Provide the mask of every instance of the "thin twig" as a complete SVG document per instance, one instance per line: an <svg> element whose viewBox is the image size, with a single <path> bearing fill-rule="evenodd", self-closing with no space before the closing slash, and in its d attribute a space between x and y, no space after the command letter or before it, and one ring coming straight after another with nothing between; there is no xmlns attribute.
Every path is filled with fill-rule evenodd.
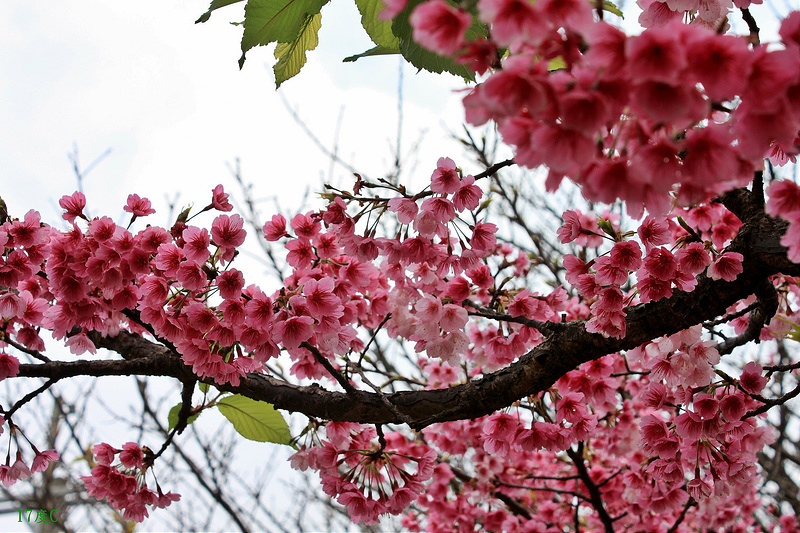
<svg viewBox="0 0 800 533"><path fill-rule="evenodd" d="M742 418L743 420L766 412L776 405L781 405L798 396L800 396L800 384L798 384L792 391L778 398L762 398L758 399L765 404L753 410L747 412Z"/></svg>
<svg viewBox="0 0 800 533"><path fill-rule="evenodd" d="M338 371L332 365L322 354L317 348L306 341L304 341L300 346L310 351L315 358L342 387L347 393L355 393L356 391L355 387Z"/></svg>
<svg viewBox="0 0 800 533"><path fill-rule="evenodd" d="M760 35L759 37L760 30L756 22L749 9L750 8L742 8L741 10L742 16L747 25L750 32L750 38L751 42L754 46L758 46L760 43Z"/></svg>
<svg viewBox="0 0 800 533"><path fill-rule="evenodd" d="M51 362L50 359L39 352L25 347L15 341L11 339L6 336L2 337L2 341L12 346L18 350L31 356L43 362Z"/></svg>
<svg viewBox="0 0 800 533"><path fill-rule="evenodd" d="M589 492L590 496L590 503L597 513L604 527L606 533L614 533L613 523L614 519L610 516L604 506L601 493L598 486L592 479L584 462L583 453L584 445L582 441L578 443L577 451L567 447L566 452L574 464L579 476Z"/></svg>
<svg viewBox="0 0 800 533"><path fill-rule="evenodd" d="M681 513L672 526L666 533L675 533L682 522L685 518L689 509L693 506L698 505L691 497L685 505Z"/></svg>
<svg viewBox="0 0 800 533"><path fill-rule="evenodd" d="M42 386L31 392L15 403L13 407L6 412L5 417L7 419L11 417L15 412L25 404L49 388L58 381L58 378L53 378L45 382Z"/></svg>

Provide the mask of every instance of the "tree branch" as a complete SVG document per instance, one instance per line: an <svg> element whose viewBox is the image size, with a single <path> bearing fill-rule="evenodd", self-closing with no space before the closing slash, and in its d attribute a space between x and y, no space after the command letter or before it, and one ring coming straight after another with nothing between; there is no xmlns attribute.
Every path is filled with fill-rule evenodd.
<svg viewBox="0 0 800 533"><path fill-rule="evenodd" d="M590 503L597 513L604 527L605 533L614 533L613 520L606 510L602 500L602 496L598 487L592 479L585 465L583 455L584 443L579 441L577 451L567 447L566 452L574 464L578 474L589 493L590 497Z"/></svg>
<svg viewBox="0 0 800 533"><path fill-rule="evenodd" d="M740 189L727 194L722 200L744 223L728 250L743 254L743 271L734 283L701 277L693 293L675 291L672 297L629 308L626 319L627 336L623 339L607 338L585 331L585 321L574 321L563 325L542 343L507 367L470 382L445 389L404 391L383 395L361 390L342 392L329 391L316 384L300 387L264 374L248 374L237 387L228 384L215 384L220 390L233 392L271 403L277 408L328 420L376 424L407 423L417 430L437 422L474 418L489 414L520 399L546 390L561 377L583 363L636 347L660 336L672 334L724 314L728 307L760 290L762 282L773 274L800 275L800 265L790 262L779 240L788 224L765 215L746 190ZM188 379L192 377L191 371L172 350L133 334L123 332L114 338L98 337L95 344L119 353L128 360L59 362L20 365L20 377L42 377L58 379L80 375L154 375ZM392 404L391 409L384 403L386 399Z"/></svg>

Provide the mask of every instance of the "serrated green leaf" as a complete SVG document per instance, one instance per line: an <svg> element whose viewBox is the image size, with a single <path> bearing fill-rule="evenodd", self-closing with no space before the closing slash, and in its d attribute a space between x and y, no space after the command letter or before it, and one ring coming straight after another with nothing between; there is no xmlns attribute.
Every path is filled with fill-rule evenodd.
<svg viewBox="0 0 800 533"><path fill-rule="evenodd" d="M398 54L400 53L399 49L389 49L382 46L377 46L362 53L347 57L343 59L343 62L353 62L363 57Z"/></svg>
<svg viewBox="0 0 800 533"><path fill-rule="evenodd" d="M389 49L398 49L399 45L399 39L392 33L392 20L383 20L378 16L385 6L382 0L354 0L361 15L361 23L371 40L377 45Z"/></svg>
<svg viewBox="0 0 800 533"><path fill-rule="evenodd" d="M604 0L603 5L603 11L607 11L620 17L620 18L624 18L623 12L612 2L609 0Z"/></svg>
<svg viewBox="0 0 800 533"><path fill-rule="evenodd" d="M320 10L329 0L248 0L245 10L244 31L241 45L242 55L239 61L240 69L244 65L246 52L255 46L266 45L273 42L280 43L291 43L295 41L305 21L307 16L317 14Z"/></svg>
<svg viewBox="0 0 800 533"><path fill-rule="evenodd" d="M177 425L179 413L182 406L182 402L180 402L176 405L170 409L168 416L168 431L172 431L173 428ZM192 423L198 418L199 414L188 416L187 425Z"/></svg>
<svg viewBox="0 0 800 533"><path fill-rule="evenodd" d="M290 445L291 437L288 426L282 415L274 409L271 404L255 400L239 395L232 395L221 399L217 404L220 411L233 425L237 432L247 439L256 441Z"/></svg>
<svg viewBox="0 0 800 533"><path fill-rule="evenodd" d="M425 70L436 73L448 72L461 77L469 81L475 81L475 73L451 58L441 56L422 47L412 39L412 29L409 21L410 15L415 7L426 0L410 0L405 8L392 22L392 32L399 40L399 49L404 58L414 66L421 70ZM473 17L473 23L467 31L465 37L467 41L475 40L480 36L484 36L488 34L485 24Z"/></svg>
<svg viewBox="0 0 800 533"><path fill-rule="evenodd" d="M243 1L244 0L212 0L208 11L201 15L194 23L203 23L209 20L212 12L213 11L222 7Z"/></svg>
<svg viewBox="0 0 800 533"><path fill-rule="evenodd" d="M274 53L278 61L273 68L275 76L276 90L285 81L299 73L306 61L306 52L315 49L318 44L318 32L321 26L321 12L307 16L295 40L290 43L278 43Z"/></svg>

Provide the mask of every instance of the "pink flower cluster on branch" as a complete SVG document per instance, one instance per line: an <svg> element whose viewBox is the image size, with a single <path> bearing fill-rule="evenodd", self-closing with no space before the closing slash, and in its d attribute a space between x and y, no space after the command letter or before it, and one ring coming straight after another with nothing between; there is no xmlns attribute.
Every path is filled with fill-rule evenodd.
<svg viewBox="0 0 800 533"><path fill-rule="evenodd" d="M650 28L631 38L604 21L593 22L591 2L481 0L472 16L488 24L491 43L509 49L508 57L463 99L468 122L476 126L494 120L507 143L515 146L517 163L532 168L544 165L549 169L548 188L554 191L565 176L579 184L587 200L609 203L621 198L635 217L645 208L659 218L669 211L674 191L680 204L690 205L727 190L747 184L765 156L784 162L800 153L800 116L797 13L786 18L780 31L783 48L749 47L747 38L717 33L732 4L724 1L647 1L642 21ZM471 63L475 43L464 43L464 28L468 25L469 13L438 0L418 5L410 17L417 41L430 49ZM696 23L685 25L679 16L685 13ZM496 60L487 57L480 73Z"/></svg>
<svg viewBox="0 0 800 533"><path fill-rule="evenodd" d="M373 428L366 428L357 424L330 422L324 427L327 439L323 440L315 433L308 438L313 446L303 448L292 456L290 460L294 468L304 471L310 468L320 473L323 489L328 496L336 498L339 503L346 507L354 522L376 523L381 514L387 513L400 514L424 491L424 483L432 477L436 458L436 451L426 445L408 441L400 432L380 436L381 445L375 442L377 435Z"/></svg>
<svg viewBox="0 0 800 533"><path fill-rule="evenodd" d="M17 445L17 449L14 464L11 463L11 448L10 444L5 464L0 465L0 483L7 487L13 485L18 481L25 480L31 477L32 474L46 470L51 463L59 460L60 454L53 449L41 451L26 438L25 439L34 455L33 459L29 464L23 457L23 451L20 445L19 435L23 435L21 428L11 422L6 420L4 416L0 415L0 435L4 434L4 425L10 426L9 439L14 439Z"/></svg>
<svg viewBox="0 0 800 533"><path fill-rule="evenodd" d="M149 516L148 508L166 508L173 502L180 500L180 496L171 492L164 494L156 482L157 490L153 491L146 486L145 478L148 471L152 466L152 451L129 441L119 450L105 443L94 446L92 451L97 464L92 469L90 476L82 476L88 494L100 500L105 499L112 508L123 512L124 519L140 522ZM119 455L118 462L114 459Z"/></svg>

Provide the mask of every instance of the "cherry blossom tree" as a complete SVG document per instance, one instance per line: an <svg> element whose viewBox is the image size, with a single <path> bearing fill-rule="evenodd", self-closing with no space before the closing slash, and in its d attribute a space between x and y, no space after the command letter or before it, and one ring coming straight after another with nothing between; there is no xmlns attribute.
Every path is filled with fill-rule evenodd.
<svg viewBox="0 0 800 533"><path fill-rule="evenodd" d="M60 458L58 449L41 450L25 433L25 418L44 391L78 376L162 376L182 384L162 446L154 451L129 437L93 446L93 468L82 476L87 493L136 521L181 499L155 479L163 454L204 410L218 409L244 438L293 446L292 467L317 472L324 492L346 508L352 521L373 524L384 514L401 515L406 529L433 531L797 531L798 487L783 466L797 432L789 402L799 394L797 344L800 339L800 189L789 173L800 149L800 11L783 18L776 42L762 42L747 0L641 1L640 34L628 36L607 20L620 15L613 3L588 0L358 1L363 25L377 47L356 57L398 52L415 66L477 79L463 98L467 121L475 127L492 122L515 156L495 162L474 141L484 167L471 174L450 157L440 157L423 187L357 175L351 189L326 187L323 207L289 217L276 213L257 233L284 256L289 270L277 288L246 281L235 260L249 230L220 185L202 210L184 210L167 229L145 223L153 213L149 200L132 193L123 209L131 216L127 226L86 214L86 198L79 192L60 198L67 231L44 223L34 210L11 219L17 205L1 212L0 315L2 322L0 379L26 382L31 391L2 406L2 426L10 448L0 479L5 486L35 476ZM247 1L242 50L277 41L276 81L297 73L316 40L323 2ZM568 205L548 231L547 213L528 209L522 189L541 175L548 195L577 186L587 204ZM280 410L304 413L309 424L293 437ZM499 172L511 165L531 170L516 183ZM728 32L732 17L742 17L750 32L743 36ZM62 343L64 350L44 349L47 335ZM230 2L213 2L201 21Z"/></svg>

